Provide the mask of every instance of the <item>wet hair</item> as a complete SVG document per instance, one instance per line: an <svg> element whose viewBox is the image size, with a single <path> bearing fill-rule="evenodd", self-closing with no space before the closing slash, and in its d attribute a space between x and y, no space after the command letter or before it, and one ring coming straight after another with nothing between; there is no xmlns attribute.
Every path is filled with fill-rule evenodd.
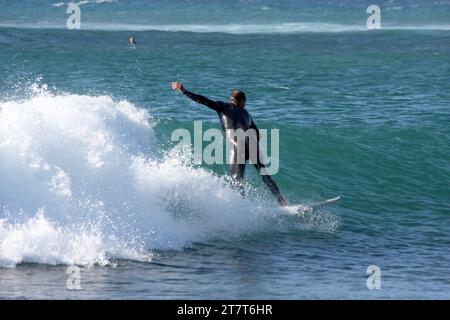
<svg viewBox="0 0 450 320"><path fill-rule="evenodd" d="M234 98L234 99L238 105L245 106L246 100L246 96L244 92L239 90L236 90L232 92L231 97Z"/></svg>

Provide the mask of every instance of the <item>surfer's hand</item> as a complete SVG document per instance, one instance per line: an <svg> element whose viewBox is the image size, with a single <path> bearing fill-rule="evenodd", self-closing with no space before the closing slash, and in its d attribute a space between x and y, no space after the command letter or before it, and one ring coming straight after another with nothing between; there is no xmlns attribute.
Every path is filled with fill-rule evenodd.
<svg viewBox="0 0 450 320"><path fill-rule="evenodd" d="M178 90L182 92L186 91L185 90L185 89L182 83L178 82L172 82L172 84L171 85L173 90Z"/></svg>

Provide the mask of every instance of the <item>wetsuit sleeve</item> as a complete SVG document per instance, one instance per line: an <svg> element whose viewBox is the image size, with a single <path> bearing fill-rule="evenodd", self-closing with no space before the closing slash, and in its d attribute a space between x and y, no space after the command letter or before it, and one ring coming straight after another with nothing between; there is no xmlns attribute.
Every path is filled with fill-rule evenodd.
<svg viewBox="0 0 450 320"><path fill-rule="evenodd" d="M256 125L254 121L253 122L253 118L250 126L249 129L252 129L256 131L257 139L258 143L260 139L260 134L259 130Z"/></svg>
<svg viewBox="0 0 450 320"><path fill-rule="evenodd" d="M220 103L209 99L205 97L191 92L187 90L184 90L183 93L185 95L194 101L200 104L202 104L217 112L222 112L223 110L223 104Z"/></svg>

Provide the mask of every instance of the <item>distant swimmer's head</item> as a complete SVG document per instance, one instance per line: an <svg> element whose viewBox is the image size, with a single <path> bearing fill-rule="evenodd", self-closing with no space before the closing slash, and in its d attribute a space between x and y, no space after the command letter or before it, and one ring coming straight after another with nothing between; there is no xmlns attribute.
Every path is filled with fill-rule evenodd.
<svg viewBox="0 0 450 320"><path fill-rule="evenodd" d="M235 105L240 107L245 108L246 100L246 96L244 92L239 90L234 90L236 91L233 91L230 98L230 102Z"/></svg>
<svg viewBox="0 0 450 320"><path fill-rule="evenodd" d="M131 45L136 46L137 45L135 41L135 39L132 35L129 40L130 44Z"/></svg>

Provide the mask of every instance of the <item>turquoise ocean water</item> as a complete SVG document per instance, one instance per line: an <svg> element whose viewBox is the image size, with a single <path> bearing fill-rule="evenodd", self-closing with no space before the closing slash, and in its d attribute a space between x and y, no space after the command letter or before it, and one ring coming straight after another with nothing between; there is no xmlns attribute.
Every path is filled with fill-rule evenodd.
<svg viewBox="0 0 450 320"><path fill-rule="evenodd" d="M364 1L81 1L81 30L67 30L67 2L52 1L0 1L0 298L132 298L337 299L450 298L450 1L403 0L370 2ZM343 198L335 205L297 217L284 217L252 167L247 168L248 196L245 200L228 186L226 166L189 165L186 153L169 140L174 129L183 128L193 131L193 120L202 120L205 128L219 128L217 114L171 91L170 81L181 80L189 90L225 101L233 88L247 92L248 108L259 128L280 129L280 170L274 177L290 204L309 203L338 195ZM367 6L380 5L382 30L366 30ZM67 265L81 266L81 290L67 290ZM368 290L366 269L373 264L381 269L381 290ZM136 37L137 48L128 46L129 36Z"/></svg>

